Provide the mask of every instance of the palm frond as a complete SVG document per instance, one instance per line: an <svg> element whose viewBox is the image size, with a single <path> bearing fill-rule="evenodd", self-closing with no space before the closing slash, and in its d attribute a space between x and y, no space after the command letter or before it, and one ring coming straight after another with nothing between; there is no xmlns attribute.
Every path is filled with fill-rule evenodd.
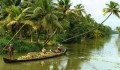
<svg viewBox="0 0 120 70"><path fill-rule="evenodd" d="M30 20L25 20L23 21L20 22L28 25L33 26L34 26L34 22Z"/></svg>
<svg viewBox="0 0 120 70"><path fill-rule="evenodd" d="M104 16L111 11L109 8L104 8L103 11L104 15L103 13Z"/></svg>
<svg viewBox="0 0 120 70"><path fill-rule="evenodd" d="M17 21L12 21L6 25L8 26L6 27L10 27L12 25L17 23Z"/></svg>
<svg viewBox="0 0 120 70"><path fill-rule="evenodd" d="M22 12L16 19L17 21L20 20L24 15L25 17L25 13L32 7L27 7L29 8L25 8Z"/></svg>
<svg viewBox="0 0 120 70"><path fill-rule="evenodd" d="M59 22L64 29L68 28L70 26L70 22L66 19L63 19L63 20Z"/></svg>
<svg viewBox="0 0 120 70"><path fill-rule="evenodd" d="M119 19L120 17L120 16L118 12L113 12L113 14L115 14Z"/></svg>

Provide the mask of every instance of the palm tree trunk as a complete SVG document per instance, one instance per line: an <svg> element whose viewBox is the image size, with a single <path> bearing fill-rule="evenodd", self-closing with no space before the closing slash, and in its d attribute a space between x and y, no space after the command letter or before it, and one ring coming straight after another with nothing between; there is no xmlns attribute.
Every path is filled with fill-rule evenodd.
<svg viewBox="0 0 120 70"><path fill-rule="evenodd" d="M46 40L45 39L44 43L47 42L48 38L49 40L49 31L46 31L47 34L45 38Z"/></svg>
<svg viewBox="0 0 120 70"><path fill-rule="evenodd" d="M33 34L33 30L31 29L30 29L30 42L33 42L33 36L32 38Z"/></svg>
<svg viewBox="0 0 120 70"><path fill-rule="evenodd" d="M40 31L36 30L37 39L37 43L39 43L39 32Z"/></svg>
<svg viewBox="0 0 120 70"><path fill-rule="evenodd" d="M76 35L72 37L66 39L61 42L65 42L71 39L78 37L82 35L84 35L92 31L98 27L100 26L100 25L84 33ZM112 14L112 11L111 13L99 24L103 24Z"/></svg>
<svg viewBox="0 0 120 70"><path fill-rule="evenodd" d="M111 12L106 19L105 19L100 23L103 24L112 14L112 12Z"/></svg>
<svg viewBox="0 0 120 70"><path fill-rule="evenodd" d="M56 33L58 29L56 28L55 30L48 39L44 42L44 46L47 44Z"/></svg>
<svg viewBox="0 0 120 70"><path fill-rule="evenodd" d="M39 44L40 39L39 41L39 37L42 26L40 26L40 28L38 32L37 33L37 41Z"/></svg>
<svg viewBox="0 0 120 70"><path fill-rule="evenodd" d="M30 41L33 42L33 38L31 33L31 37Z"/></svg>
<svg viewBox="0 0 120 70"><path fill-rule="evenodd" d="M19 39L22 39L22 32L20 30L19 35Z"/></svg>

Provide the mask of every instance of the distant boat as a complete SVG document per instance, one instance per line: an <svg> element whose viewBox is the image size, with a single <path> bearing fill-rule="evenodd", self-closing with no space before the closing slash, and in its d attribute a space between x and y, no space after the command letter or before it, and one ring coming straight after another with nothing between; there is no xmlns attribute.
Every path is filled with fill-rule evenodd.
<svg viewBox="0 0 120 70"><path fill-rule="evenodd" d="M60 56L64 54L65 54L66 50L67 49L63 49L61 52L57 53L55 53L55 54L51 56L47 56L39 58L28 59L22 60L24 59L20 60L16 59L12 60L7 58L3 58L3 61L6 63L12 63L21 62L34 61L47 59Z"/></svg>

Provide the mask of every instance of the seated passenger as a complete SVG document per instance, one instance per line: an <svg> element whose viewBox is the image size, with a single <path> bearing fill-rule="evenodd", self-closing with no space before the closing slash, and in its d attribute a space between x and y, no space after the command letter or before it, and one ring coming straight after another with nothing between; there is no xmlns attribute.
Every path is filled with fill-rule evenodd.
<svg viewBox="0 0 120 70"><path fill-rule="evenodd" d="M61 52L62 50L61 46L63 45L58 43L58 45L57 50Z"/></svg>
<svg viewBox="0 0 120 70"><path fill-rule="evenodd" d="M51 49L49 51L50 53L53 52Z"/></svg>
<svg viewBox="0 0 120 70"><path fill-rule="evenodd" d="M42 51L44 53L46 53L47 52L45 48L43 48Z"/></svg>
<svg viewBox="0 0 120 70"><path fill-rule="evenodd" d="M59 53L63 50L61 49L63 48L57 47L57 49L56 49L52 52Z"/></svg>
<svg viewBox="0 0 120 70"><path fill-rule="evenodd" d="M62 50L62 48L58 46L57 49L60 53Z"/></svg>
<svg viewBox="0 0 120 70"><path fill-rule="evenodd" d="M58 43L58 47L54 50L52 51L55 53L60 53L62 50L61 46L63 45Z"/></svg>

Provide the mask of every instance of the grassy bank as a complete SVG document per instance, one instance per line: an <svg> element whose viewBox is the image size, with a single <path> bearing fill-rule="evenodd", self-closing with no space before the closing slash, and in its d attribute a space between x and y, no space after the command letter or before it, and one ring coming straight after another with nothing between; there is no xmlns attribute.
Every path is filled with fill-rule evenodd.
<svg viewBox="0 0 120 70"><path fill-rule="evenodd" d="M25 41L15 39L10 42L13 44L14 48L14 52L17 53L29 52L33 51L37 51L41 50L43 46L40 44L31 42L27 41L29 42ZM7 47L7 43L10 41L10 37L6 36L2 37L0 37L0 50L1 52L6 45ZM6 51L2 52L5 53L6 53Z"/></svg>

